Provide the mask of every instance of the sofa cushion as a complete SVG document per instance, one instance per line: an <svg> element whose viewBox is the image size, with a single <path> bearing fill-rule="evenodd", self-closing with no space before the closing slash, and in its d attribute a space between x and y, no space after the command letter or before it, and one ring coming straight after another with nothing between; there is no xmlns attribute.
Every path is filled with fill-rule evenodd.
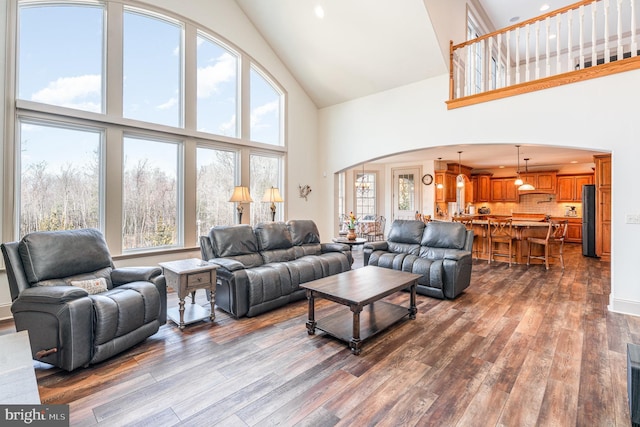
<svg viewBox="0 0 640 427"><path fill-rule="evenodd" d="M72 286L72 282L80 281L101 279L105 280L108 289L112 288L111 274L113 269L109 266L104 268L90 272L67 277L55 278L40 281L32 284L32 286Z"/></svg>
<svg viewBox="0 0 640 427"><path fill-rule="evenodd" d="M436 248L464 249L466 238L466 228L462 223L452 222L440 222L434 221L428 223L425 228L421 244L425 246Z"/></svg>
<svg viewBox="0 0 640 427"><path fill-rule="evenodd" d="M263 264L263 260L258 250L258 244L255 235L251 226L247 225L236 225L234 226L217 226L212 228L209 232L209 238L215 258L222 258L226 257L239 262L246 268L251 268L259 266Z"/></svg>
<svg viewBox="0 0 640 427"><path fill-rule="evenodd" d="M395 220L392 224L391 229L387 238L388 242L402 243L420 245L423 238L423 236L425 225L422 221L412 220Z"/></svg>
<svg viewBox="0 0 640 427"><path fill-rule="evenodd" d="M254 229L259 251L263 251L292 248L293 244L290 231L286 224L282 222L272 222L270 223L260 223L256 225Z"/></svg>
<svg viewBox="0 0 640 427"><path fill-rule="evenodd" d="M26 234L20 242L18 249L28 281L32 284L49 279L73 276L113 267L111 257L105 240L101 232L95 229L75 229L77 230L41 232Z"/></svg>
<svg viewBox="0 0 640 427"><path fill-rule="evenodd" d="M291 236L293 245L321 244L320 237L318 229L314 221L310 220L289 220L287 223Z"/></svg>

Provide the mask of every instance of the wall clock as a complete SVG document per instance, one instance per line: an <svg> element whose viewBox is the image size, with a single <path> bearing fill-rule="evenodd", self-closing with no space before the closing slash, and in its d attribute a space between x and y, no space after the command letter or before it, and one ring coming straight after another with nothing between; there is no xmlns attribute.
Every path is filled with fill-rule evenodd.
<svg viewBox="0 0 640 427"><path fill-rule="evenodd" d="M433 176L430 174L426 174L422 176L422 182L424 185L428 185L432 184L433 180Z"/></svg>

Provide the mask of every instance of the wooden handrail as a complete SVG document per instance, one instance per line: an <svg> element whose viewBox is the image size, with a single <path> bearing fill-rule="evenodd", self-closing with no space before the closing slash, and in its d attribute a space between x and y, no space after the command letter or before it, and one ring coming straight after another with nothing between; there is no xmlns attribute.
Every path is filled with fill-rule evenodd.
<svg viewBox="0 0 640 427"><path fill-rule="evenodd" d="M521 28L525 27L529 24L534 23L539 21L543 21L547 18L552 17L567 12L567 11L577 9L584 6L601 1L602 0L584 0L553 11L543 15L532 18L522 22L510 26L461 43L452 46L452 50L456 50L463 47L479 42L482 40L488 39L499 34L506 33L517 28Z"/></svg>

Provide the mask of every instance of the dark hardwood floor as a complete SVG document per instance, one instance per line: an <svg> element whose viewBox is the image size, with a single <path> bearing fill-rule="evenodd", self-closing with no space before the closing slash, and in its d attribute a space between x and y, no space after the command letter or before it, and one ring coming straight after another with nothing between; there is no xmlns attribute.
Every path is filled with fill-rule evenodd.
<svg viewBox="0 0 640 427"><path fill-rule="evenodd" d="M305 328L307 304L304 300L256 317L236 320L217 310L217 321L192 324L182 332L171 322L162 327L159 333L130 350L97 366L68 373L34 361L42 403L69 403L72 425L136 426L209 426L298 425L303 426L364 425L399 426L629 426L626 383L626 342L640 342L640 318L607 312L610 283L610 264L582 256L578 245L568 245L565 272L555 265L547 272L543 267L474 261L471 286L455 301L443 301L419 295L417 320L406 320L363 344L362 355L352 356L346 345L320 333L309 337ZM340 307L325 301L319 301L316 318ZM12 322L0 324L0 334L13 332ZM389 298L407 304L408 295L403 292ZM356 267L362 264L361 250L356 250ZM176 295L171 293L169 304L176 304ZM204 304L204 291L197 298Z"/></svg>

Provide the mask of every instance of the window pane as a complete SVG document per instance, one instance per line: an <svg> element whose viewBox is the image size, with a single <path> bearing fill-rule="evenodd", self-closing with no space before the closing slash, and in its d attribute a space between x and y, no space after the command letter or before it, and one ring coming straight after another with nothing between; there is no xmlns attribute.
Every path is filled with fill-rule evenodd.
<svg viewBox="0 0 640 427"><path fill-rule="evenodd" d="M18 98L54 105L94 112L103 112L103 8L93 6L21 6L19 10Z"/></svg>
<svg viewBox="0 0 640 427"><path fill-rule="evenodd" d="M100 147L102 134L99 130L94 131L55 127L48 125L20 122L20 217L19 236L35 231L83 228L100 228Z"/></svg>
<svg viewBox="0 0 640 427"><path fill-rule="evenodd" d="M155 141L130 137L124 137L123 196L123 250L178 245L178 176L177 172L179 144L175 143Z"/></svg>
<svg viewBox="0 0 640 427"><path fill-rule="evenodd" d="M280 158L267 156L255 155L251 155L250 160L250 171L251 181L250 192L254 201L251 206L252 212L252 223L271 221L271 203L262 201L266 191L272 187L278 188L282 197L282 189L278 183L281 182L280 165ZM283 203L275 203L276 209L276 221L284 219L283 210Z"/></svg>
<svg viewBox="0 0 640 427"><path fill-rule="evenodd" d="M206 235L211 227L218 225L229 225L237 223L234 203L228 201L233 193L235 183L237 156L235 152L206 148L197 148L197 155L197 222L197 236Z"/></svg>
<svg viewBox="0 0 640 427"><path fill-rule="evenodd" d="M197 130L215 134L233 137L237 137L237 80L238 60L237 56L216 43L202 36L197 37Z"/></svg>
<svg viewBox="0 0 640 427"><path fill-rule="evenodd" d="M413 174L400 174L398 177L398 187L397 191L398 197L398 203L397 210L404 211L415 211L415 202L414 198L415 192L415 180Z"/></svg>
<svg viewBox="0 0 640 427"><path fill-rule="evenodd" d="M123 104L123 116L128 118L177 127L182 126L182 92L181 75L182 53L182 28L171 22L130 11L124 13Z"/></svg>
<svg viewBox="0 0 640 427"><path fill-rule="evenodd" d="M250 108L250 140L276 145L282 145L280 131L280 114L281 108L280 103L281 97L278 91L260 74L251 67L250 77L251 97Z"/></svg>

